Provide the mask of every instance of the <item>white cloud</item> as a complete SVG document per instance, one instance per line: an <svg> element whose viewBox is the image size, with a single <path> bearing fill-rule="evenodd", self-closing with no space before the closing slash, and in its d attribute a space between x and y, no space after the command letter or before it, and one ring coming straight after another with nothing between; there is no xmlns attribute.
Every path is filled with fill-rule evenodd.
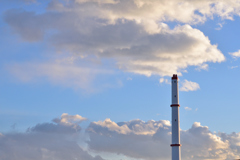
<svg viewBox="0 0 240 160"><path fill-rule="evenodd" d="M67 126L71 126L76 129L78 128L78 123L79 125L82 121L86 121L88 119L86 118L85 118L79 115L70 115L66 113L63 113L61 116L61 118L57 118L53 119L53 123L54 121L55 123Z"/></svg>
<svg viewBox="0 0 240 160"><path fill-rule="evenodd" d="M228 53L234 58L239 58L240 56L240 50L236 51L238 52Z"/></svg>
<svg viewBox="0 0 240 160"><path fill-rule="evenodd" d="M92 122L88 129L89 131L93 131L92 129L97 126L100 126L104 128L108 128L108 130L112 132L116 132L120 134L129 134L133 133L137 135L151 135L155 134L159 127L162 126L170 126L170 122L168 121L163 120L163 121L156 122L152 120L146 122L136 119L138 120L134 120L127 122L122 122L117 124L109 119L103 120L105 121Z"/></svg>
<svg viewBox="0 0 240 160"><path fill-rule="evenodd" d="M198 83L189 81L188 80L184 80L184 82L183 82L181 87L180 90L181 91L187 91L185 92L191 91L195 91L199 89L200 89L200 87Z"/></svg>
<svg viewBox="0 0 240 160"><path fill-rule="evenodd" d="M88 119L86 118L85 118L79 115L70 115L66 113L64 113L62 114L60 119L58 118L57 118L53 120L54 122L66 125L71 125L75 123L82 123L80 122L85 121Z"/></svg>
<svg viewBox="0 0 240 160"><path fill-rule="evenodd" d="M164 78L160 78L159 81L159 83L162 83L166 80Z"/></svg>
<svg viewBox="0 0 240 160"><path fill-rule="evenodd" d="M184 109L189 111L193 109L189 107L184 107Z"/></svg>
<svg viewBox="0 0 240 160"><path fill-rule="evenodd" d="M199 71L204 70L208 70L208 66L209 68L208 64L202 64L200 65L195 69Z"/></svg>
<svg viewBox="0 0 240 160"><path fill-rule="evenodd" d="M171 84L169 80L164 78L160 78L159 81L159 83L162 83Z"/></svg>
<svg viewBox="0 0 240 160"><path fill-rule="evenodd" d="M175 0L170 3L166 0L154 0L150 1L146 0L131 0L127 1L121 0L118 1L108 0L101 1L97 0L76 0L75 2L90 8L92 4L92 8L97 6L95 15L99 14L99 16L110 19L117 19L123 17L130 20L146 21L150 20L159 21L177 21L185 23L191 23L193 24L198 23L202 23L208 19L206 18L211 18L215 15L219 16L223 19L233 19L233 15L239 15L240 2L236 0L224 1L213 0L200 2L198 1L184 0L186 1L179 0Z"/></svg>
<svg viewBox="0 0 240 160"><path fill-rule="evenodd" d="M221 51L217 49L217 45L211 44L209 39L200 30L192 28L189 24L193 24L203 22L208 18L216 14L224 18L231 19L234 14L238 14L236 9L240 6L236 1L229 2L205 1L200 3L197 1L171 1L173 2L155 0L151 1L139 0L131 0L127 1L123 0L116 1L108 0L101 1L95 0L81 0L77 1L71 0L69 1L51 1L46 11L40 14L23 10L19 10L15 9L7 11L4 16L5 21L12 27L14 31L27 41L38 41L45 40L58 51L67 51L73 53L77 56L83 57L83 59L90 57L103 63L101 64L106 66L105 60L113 62L117 68L125 71L148 76L154 75L167 76L171 76L173 72L181 75L181 72L186 72L187 66L201 66L207 62L223 62L225 58ZM178 25L173 29L170 29L167 24L168 21L178 21L188 24ZM86 72L79 68L77 72ZM66 75L59 78L64 80L67 75ZM52 75L45 75L52 79ZM76 71L78 68L71 68ZM80 84L81 88L85 86ZM21 22L17 21L21 18Z"/></svg>
<svg viewBox="0 0 240 160"><path fill-rule="evenodd" d="M238 66L232 66L229 68L234 69L240 67Z"/></svg>
<svg viewBox="0 0 240 160"><path fill-rule="evenodd" d="M217 30L221 30L223 26L224 22L216 24L220 27L214 28Z"/></svg>

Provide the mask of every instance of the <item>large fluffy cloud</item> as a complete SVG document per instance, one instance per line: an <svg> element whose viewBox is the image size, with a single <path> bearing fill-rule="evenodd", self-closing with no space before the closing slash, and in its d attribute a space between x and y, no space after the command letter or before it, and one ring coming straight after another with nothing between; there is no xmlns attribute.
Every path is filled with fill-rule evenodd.
<svg viewBox="0 0 240 160"><path fill-rule="evenodd" d="M55 118L51 123L42 123L28 128L26 132L22 133L16 132L0 134L0 160L30 160L34 159L39 160L67 160L103 160L103 158L108 159L121 159L124 155L127 160L133 159L144 160L166 160L171 158L171 125L169 121L165 120L156 121L152 120L145 122L140 119L117 123L108 119L103 121L91 122L88 127L84 132L80 126L81 122L87 119L79 115L69 115L65 113L59 118ZM216 133L211 132L207 126L202 126L199 122L195 122L192 127L186 130L181 130L182 158L188 160L194 159L199 160L218 159L240 159L240 133L234 133L228 134L220 132ZM108 156L106 153L110 153L114 158ZM92 156L93 154L98 156Z"/></svg>
<svg viewBox="0 0 240 160"><path fill-rule="evenodd" d="M170 136L171 134L169 121L157 121L159 122L152 121L144 122L140 120L133 120L129 122L122 122L118 124L108 119L103 122L99 121L100 122L95 122L91 123L88 129L88 132L90 136L90 139L88 143L90 148L94 150L105 152L117 153L136 158L143 159L153 159L151 160L160 159L169 159L170 153ZM156 133L161 136L155 136ZM157 133L158 129L160 131Z"/></svg>
<svg viewBox="0 0 240 160"><path fill-rule="evenodd" d="M147 160L170 159L171 151L170 145L171 137L171 126L169 121L152 121L144 122L140 120L134 120L127 122L116 123L110 120L109 118L104 121L92 122L88 128L88 132L90 136L90 140L88 142L90 148L97 151L106 152L116 153L121 154L132 157ZM195 122L190 129L186 130L181 130L182 158L185 159L232 159L240 157L239 150L239 145L240 137L238 133L229 134L221 133L216 134L211 132L207 126L201 126L200 122Z"/></svg>
<svg viewBox="0 0 240 160"><path fill-rule="evenodd" d="M225 58L216 45L211 44L210 40L200 30L192 28L189 24L203 22L208 18L217 15L223 18L232 19L233 15L239 15L239 1L206 1L202 2L194 1L170 1L155 0L151 1L139 0L106 0L102 1L94 0L72 0L64 1L52 0L42 12L29 11L22 9L16 9L8 10L4 15L5 22L9 24L17 34L27 41L39 41L43 39L47 41L58 50L72 53L83 58L90 58L101 59L103 64L110 64L104 62L114 61L118 69L148 76L154 75L169 76L173 73L177 73L181 74L181 71L189 66L200 66L208 62L222 62ZM168 27L167 21L174 21L181 22L186 24L176 26L172 29Z"/></svg>

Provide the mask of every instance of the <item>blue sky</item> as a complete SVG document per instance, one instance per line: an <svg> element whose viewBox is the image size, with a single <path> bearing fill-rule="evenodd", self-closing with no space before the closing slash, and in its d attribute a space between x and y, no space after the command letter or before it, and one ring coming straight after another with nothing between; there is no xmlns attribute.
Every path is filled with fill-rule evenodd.
<svg viewBox="0 0 240 160"><path fill-rule="evenodd" d="M46 139L57 134L49 143L56 143L60 138L62 144L68 144L69 136L79 147L73 149L72 155L66 154L67 159L76 157L83 160L122 159L140 159L144 160L169 159L170 145L171 93L171 87L170 82L172 74L178 74L180 81L180 126L182 130L183 159L231 159L240 157L240 130L238 126L240 119L238 101L240 94L239 74L240 40L240 4L238 0L224 1L186 1L177 0L173 1L157 0L151 1L139 0L48 0L43 2L39 0L2 0L0 7L0 105L1 144L19 146L23 143L28 144L34 137L33 149L45 148L38 141L39 137ZM55 155L51 149L45 146L46 152L41 150L41 154L34 154L35 159L50 157L59 159L62 150L67 153L69 147L55 148ZM6 153L4 157L10 157L9 153L14 152L24 159L31 157L30 151L22 154L16 146L15 150L1 150ZM143 153L144 148L138 148L139 144L143 144L150 149ZM128 148L123 148L128 141L132 141L132 146ZM12 138L16 144L6 140ZM195 142L200 143L196 147ZM109 139L110 134L113 138Z"/></svg>

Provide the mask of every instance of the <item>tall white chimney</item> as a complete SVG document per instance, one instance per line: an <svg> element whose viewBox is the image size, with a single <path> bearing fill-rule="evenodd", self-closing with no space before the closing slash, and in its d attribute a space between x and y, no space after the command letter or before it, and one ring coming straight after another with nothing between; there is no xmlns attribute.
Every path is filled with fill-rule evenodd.
<svg viewBox="0 0 240 160"><path fill-rule="evenodd" d="M171 104L172 112L172 144L170 145L172 148L172 160L181 160L181 154L180 133L179 116L179 110L180 104L179 106L178 87L178 79L177 74L173 74L172 81L172 106Z"/></svg>

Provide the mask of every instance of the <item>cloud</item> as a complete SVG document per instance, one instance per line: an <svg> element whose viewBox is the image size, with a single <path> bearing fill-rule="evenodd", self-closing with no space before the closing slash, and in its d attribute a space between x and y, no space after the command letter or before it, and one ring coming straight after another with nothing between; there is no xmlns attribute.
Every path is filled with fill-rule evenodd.
<svg viewBox="0 0 240 160"><path fill-rule="evenodd" d="M100 160L109 159L106 153L109 153L117 159L123 156L127 159L158 160L159 159L166 160L171 158L171 149L170 145L171 141L171 125L169 120L162 120L158 121L150 120L146 122L139 119L116 123L108 118L103 121L91 122L83 135L82 133L81 122L87 119L79 115L71 115L63 113L60 118L55 118L49 123L41 123L27 129L27 131L21 133L15 132L0 134L0 159L17 160L30 160L34 159L39 160L50 160L54 159L63 160L67 159L72 160L78 159L85 160ZM182 158L188 160L194 159L198 160L207 159L235 159L240 158L240 133L234 133L229 134L221 132L211 132L207 126L202 126L199 122L195 122L192 127L186 130L181 130ZM92 156L93 154L97 156Z"/></svg>
<svg viewBox="0 0 240 160"><path fill-rule="evenodd" d="M202 64L200 65L195 69L199 71L204 70L208 70L208 66L209 68L208 64Z"/></svg>
<svg viewBox="0 0 240 160"><path fill-rule="evenodd" d="M240 67L238 66L232 66L229 68L234 69Z"/></svg>
<svg viewBox="0 0 240 160"><path fill-rule="evenodd" d="M171 150L170 146L171 140L171 127L169 121L153 121L153 120L146 122L139 120L131 120L133 121L115 123L109 119L104 120L106 121L93 122L90 124L87 130L90 136L88 143L90 149L94 150L98 152L105 152L121 154L129 157L146 160L156 160L161 159L166 160L171 158ZM195 122L190 129L186 130L181 130L182 158L185 159L194 159L198 160L205 159L232 159L240 157L239 153L240 145L240 138L239 133L228 134L224 133L220 133L216 134L211 132L207 126L202 126L199 122Z"/></svg>
<svg viewBox="0 0 240 160"><path fill-rule="evenodd" d="M218 25L218 27L214 29L217 30L221 30L223 26L224 22L216 24Z"/></svg>
<svg viewBox="0 0 240 160"><path fill-rule="evenodd" d="M5 22L19 35L26 41L32 42L46 40L50 46L54 46L57 51L64 51L69 52L84 59L91 57L102 62L103 65L124 71L147 76L155 75L164 76L171 76L173 72L179 74L186 71L187 66L201 66L207 62L221 62L226 59L216 45L211 44L210 40L200 30L192 28L189 24L205 22L206 18L211 17L216 14L224 18L231 19L236 11L227 8L238 8L237 2L233 1L232 3L215 1L200 3L196 1L175 1L171 2L155 0L150 2L143 0L133 0L127 1L123 0L117 1L107 0L103 1L91 0L71 0L69 1L51 1L45 11L40 13L16 9L8 10L4 15ZM170 21L177 21L187 24L178 25L171 30L166 23ZM109 61L115 65L109 66ZM52 79L50 74L45 75ZM82 74L81 68L77 70ZM64 80L65 76L59 77Z"/></svg>
<svg viewBox="0 0 240 160"><path fill-rule="evenodd" d="M236 51L238 52L228 53L234 58L239 58L240 56L240 50Z"/></svg>
<svg viewBox="0 0 240 160"><path fill-rule="evenodd" d="M56 123L58 123L66 125L72 125L76 123L82 123L80 122L85 121L88 119L86 118L85 118L79 115L70 115L66 113L63 113L61 116L61 118L55 118L53 121Z"/></svg>
<svg viewBox="0 0 240 160"><path fill-rule="evenodd" d="M182 136L181 137L181 143L185 146L183 147L182 148L182 152L187 155L186 159L227 159L231 157L233 159L234 156L238 156L238 153L230 153L232 152L227 141L223 141L220 137L213 133L208 130L210 129L206 126L201 126L200 122L195 122L190 129L181 132Z"/></svg>
<svg viewBox="0 0 240 160"><path fill-rule="evenodd" d="M28 132L33 132L50 133L55 133L59 134L64 133L76 133L80 131L81 131L81 127L79 125L82 121L86 121L87 119L79 115L70 115L66 113L63 113L61 116L61 118L56 118L51 121L55 123L46 123L38 124L34 127L28 128Z"/></svg>
<svg viewBox="0 0 240 160"><path fill-rule="evenodd" d="M166 80L164 78L160 78L159 81L159 83L162 83Z"/></svg>
<svg viewBox="0 0 240 160"><path fill-rule="evenodd" d="M223 19L233 19L233 15L239 15L239 11L240 5L239 1L235 0L227 1L223 1L219 2L218 0L205 1L203 2L187 0L184 1L180 0L175 0L170 3L165 0L154 0L150 1L146 0L131 0L127 1L123 0L116 1L112 0L105 0L101 1L97 0L73 0L71 1L80 4L80 6L84 6L89 8L97 6L95 15L106 18L115 20L123 17L130 20L146 21L150 21L151 24L151 20L158 21L176 21L184 23L192 23L190 24L202 23L208 19L206 18L211 18L215 15L219 16Z"/></svg>
<svg viewBox="0 0 240 160"><path fill-rule="evenodd" d="M198 83L189 81L188 80L184 80L184 82L183 82L181 87L180 90L181 91L187 91L185 92L191 91L195 91L199 89L200 89L200 87Z"/></svg>
<svg viewBox="0 0 240 160"><path fill-rule="evenodd" d="M159 83L162 83L171 84L169 80L164 78L160 78L159 81Z"/></svg>
<svg viewBox="0 0 240 160"><path fill-rule="evenodd" d="M188 107L184 107L184 109L188 111L192 110L192 108Z"/></svg>
<svg viewBox="0 0 240 160"><path fill-rule="evenodd" d="M106 152L122 154L126 156L141 159L153 159L151 160L160 159L169 159L170 153L170 148L168 142L170 142L170 121L152 121L144 122L140 120L134 120L127 122L122 122L117 124L113 122L108 119L104 120L106 121L100 122L94 122L89 125L88 131L90 138L88 142L90 149L101 152ZM161 136L155 138L155 141L153 135L157 133L157 130L161 130L159 133ZM108 125L103 125L101 124L108 123ZM163 145L166 144L166 146Z"/></svg>
<svg viewBox="0 0 240 160"><path fill-rule="evenodd" d="M72 116L67 114L63 114L61 120L64 119L64 123L46 123L38 124L35 126L30 128L24 133L16 133L18 132L2 134L0 137L0 159L17 160L50 160L54 159L61 160L74 160L78 159L85 160L104 160L100 156L92 157L88 152L83 150L78 144L80 133L81 128L79 125L77 131L75 126L78 125L79 121L75 123L71 121L74 120L81 119L79 115ZM75 125L71 124L71 125L65 121L74 123Z"/></svg>
<svg viewBox="0 0 240 160"><path fill-rule="evenodd" d="M84 66L84 63L81 63L81 61L76 63L69 62L62 61L62 59L59 59L61 60L50 62L38 62L18 63L14 63L6 65L6 67L9 72L20 80L24 82L28 82L49 81L53 84L55 85L59 85L76 89L81 89L89 93L94 92L96 92L102 88L100 87L95 87L93 83L93 81L97 78L101 79L100 77L104 75L105 76L112 74L111 70L98 67ZM78 65L81 64L83 65Z"/></svg>

